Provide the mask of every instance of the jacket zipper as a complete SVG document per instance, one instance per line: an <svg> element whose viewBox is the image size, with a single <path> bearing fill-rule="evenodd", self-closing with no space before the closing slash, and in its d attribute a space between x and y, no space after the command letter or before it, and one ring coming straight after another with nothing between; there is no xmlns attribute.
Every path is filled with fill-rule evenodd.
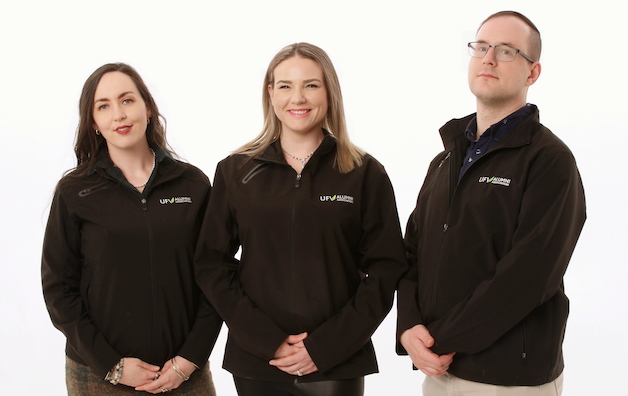
<svg viewBox="0 0 628 396"><path fill-rule="evenodd" d="M296 212L298 193L302 176L302 174L297 174L295 181L295 190L293 196L291 211L291 286L291 291L290 312L292 312L292 317L291 319L293 328L292 332L299 328L296 317L296 310L298 305L296 302L296 287L298 279L297 251L296 242L297 216Z"/></svg>
<svg viewBox="0 0 628 396"><path fill-rule="evenodd" d="M525 319L523 320L521 324L522 332L522 355L521 353L522 364L525 365L527 364L527 341Z"/></svg>
<svg viewBox="0 0 628 396"><path fill-rule="evenodd" d="M154 356L161 356L160 346L157 340L158 340L157 331L158 333L157 319L158 315L156 310L157 302L157 291L155 287L155 275L153 245L153 237L152 228L150 224L146 197L142 196L140 202L142 211L143 211L148 234L149 248L150 277L151 287L151 298L152 304L151 308L152 318L152 324L151 328L153 329L151 336L151 349L153 350Z"/></svg>

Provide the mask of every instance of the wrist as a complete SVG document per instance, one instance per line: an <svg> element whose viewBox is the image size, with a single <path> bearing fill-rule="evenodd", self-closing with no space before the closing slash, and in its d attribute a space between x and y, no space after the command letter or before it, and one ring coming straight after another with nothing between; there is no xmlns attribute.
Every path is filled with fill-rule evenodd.
<svg viewBox="0 0 628 396"><path fill-rule="evenodd" d="M105 380L110 382L111 384L116 385L120 382L120 380L122 377L124 362L124 358L121 358L119 362L115 365L113 369L108 372L105 378Z"/></svg>
<svg viewBox="0 0 628 396"><path fill-rule="evenodd" d="M193 367L189 374L180 367L177 361L177 357L176 356L171 359L171 363L173 371L179 376L179 378L185 381L189 380L191 374L196 370L197 366L194 364L190 362ZM187 370L189 371L189 367Z"/></svg>

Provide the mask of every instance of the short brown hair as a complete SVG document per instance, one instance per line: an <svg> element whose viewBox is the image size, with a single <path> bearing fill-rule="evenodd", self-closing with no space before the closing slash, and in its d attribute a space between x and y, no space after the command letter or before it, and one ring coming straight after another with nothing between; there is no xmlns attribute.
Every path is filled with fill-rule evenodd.
<svg viewBox="0 0 628 396"><path fill-rule="evenodd" d="M504 16L512 16L517 18L521 20L525 23L532 29L532 33L529 39L529 44L530 46L528 56L529 56L536 61L540 60L541 51L542 47L542 43L540 33L538 29L534 23L528 18L522 14L518 12L514 11L501 11L493 14L486 18L479 26L478 31L488 21L494 18Z"/></svg>

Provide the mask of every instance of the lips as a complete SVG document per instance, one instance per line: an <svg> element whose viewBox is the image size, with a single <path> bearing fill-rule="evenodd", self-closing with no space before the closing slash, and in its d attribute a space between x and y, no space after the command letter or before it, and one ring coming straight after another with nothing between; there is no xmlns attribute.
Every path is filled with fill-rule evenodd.
<svg viewBox="0 0 628 396"><path fill-rule="evenodd" d="M294 110L289 110L289 113L296 116L301 116L305 115L311 111L307 109L292 109Z"/></svg>
<svg viewBox="0 0 628 396"><path fill-rule="evenodd" d="M482 72L484 73L479 73L478 76L479 77L494 79L496 79L498 78L494 75L490 73Z"/></svg>
<svg viewBox="0 0 628 396"><path fill-rule="evenodd" d="M120 134L126 134L131 130L131 126L127 125L123 125L116 128L115 131Z"/></svg>

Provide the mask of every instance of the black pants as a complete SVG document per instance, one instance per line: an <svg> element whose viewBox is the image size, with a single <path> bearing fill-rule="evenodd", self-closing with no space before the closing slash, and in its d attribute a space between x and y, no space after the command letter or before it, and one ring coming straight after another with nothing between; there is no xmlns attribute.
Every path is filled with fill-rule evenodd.
<svg viewBox="0 0 628 396"><path fill-rule="evenodd" d="M283 383L271 382L254 380L237 377L234 377L235 385L239 396L364 396L364 377L352 379L309 382Z"/></svg>

